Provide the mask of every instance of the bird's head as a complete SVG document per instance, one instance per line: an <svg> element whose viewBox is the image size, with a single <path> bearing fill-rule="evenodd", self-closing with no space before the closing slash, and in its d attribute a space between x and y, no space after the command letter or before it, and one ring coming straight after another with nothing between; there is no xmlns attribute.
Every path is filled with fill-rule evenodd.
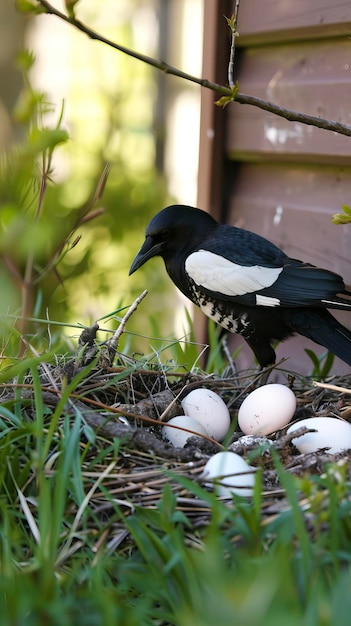
<svg viewBox="0 0 351 626"><path fill-rule="evenodd" d="M196 247L216 225L217 223L210 215L203 211L192 207L181 205L173 205L164 209L153 217L146 229L145 241L131 264L129 275L133 273L143 265L151 258L156 256L160 256L164 259L165 263L175 255L186 254Z"/></svg>

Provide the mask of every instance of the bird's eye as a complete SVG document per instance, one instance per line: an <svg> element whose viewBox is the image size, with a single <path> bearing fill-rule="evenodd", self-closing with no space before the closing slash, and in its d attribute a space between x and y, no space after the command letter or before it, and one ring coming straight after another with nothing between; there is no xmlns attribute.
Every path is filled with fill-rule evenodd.
<svg viewBox="0 0 351 626"><path fill-rule="evenodd" d="M167 228L166 228L162 230L160 234L162 239L164 239L164 240L168 238L170 233L169 229Z"/></svg>

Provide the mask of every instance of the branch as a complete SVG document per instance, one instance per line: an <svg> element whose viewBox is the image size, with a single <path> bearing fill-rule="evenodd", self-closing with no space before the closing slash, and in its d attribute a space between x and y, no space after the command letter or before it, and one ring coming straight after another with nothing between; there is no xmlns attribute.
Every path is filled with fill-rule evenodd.
<svg viewBox="0 0 351 626"><path fill-rule="evenodd" d="M107 341L107 347L111 357L111 362L113 361L115 354L117 350L119 340L121 336L125 330L126 325L129 319L133 314L141 302L146 296L149 293L145 289L136 299L132 304L122 319L118 328L115 332L113 336Z"/></svg>
<svg viewBox="0 0 351 626"><path fill-rule="evenodd" d="M46 13L51 14L64 21L85 34L90 38L101 42L131 57L141 61L152 67L166 73L196 84L213 91L225 97L226 102L233 101L243 104L248 104L272 113L289 121L294 121L326 130L332 131L347 136L351 136L351 126L334 121L290 110L260 98L242 93L225 86L212 82L206 79L196 77L180 70L172 66L167 63L129 49L104 37L81 22L73 16L68 16L58 10L45 0L37 0L38 4L43 8Z"/></svg>
<svg viewBox="0 0 351 626"><path fill-rule="evenodd" d="M231 31L231 42L230 57L228 67L228 83L230 88L232 89L235 87L234 78L234 67L235 47L236 37L240 35L237 29L238 16L240 0L235 0L235 7L234 12L231 18L226 18L229 27Z"/></svg>

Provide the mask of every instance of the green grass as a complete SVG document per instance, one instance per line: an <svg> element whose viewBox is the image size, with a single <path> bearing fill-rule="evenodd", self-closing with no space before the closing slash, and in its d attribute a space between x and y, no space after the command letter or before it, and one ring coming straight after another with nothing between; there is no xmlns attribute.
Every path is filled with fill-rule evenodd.
<svg viewBox="0 0 351 626"><path fill-rule="evenodd" d="M144 453L140 458L141 468L158 472L162 478L157 496L146 506L142 499L148 492L148 484L141 481L140 504L136 493L128 495L128 481L121 484L118 477L133 471L133 451L121 441L105 439L85 424L84 414L71 397L89 377L89 369L81 370L73 380L65 385L60 400L52 405L43 394L42 357L32 357L15 362L1 372L2 400L0 414L0 625L101 626L115 624L126 626L172 625L179 626L233 626L296 626L349 625L351 570L351 510L348 463L334 461L319 475L292 476L284 467L283 460L276 455L273 463L285 496L283 509L268 513L258 471L253 500L234 498L233 506L227 506L177 465ZM203 500L204 516L196 515L178 504L178 495L184 493L195 501ZM110 381L110 385L129 380L133 369L130 365ZM24 398L21 385L29 385L33 392Z"/></svg>

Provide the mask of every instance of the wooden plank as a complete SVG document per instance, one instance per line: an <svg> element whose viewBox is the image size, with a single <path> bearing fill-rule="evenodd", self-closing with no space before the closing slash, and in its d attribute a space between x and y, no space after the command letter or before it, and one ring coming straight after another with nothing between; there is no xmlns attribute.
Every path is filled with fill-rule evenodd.
<svg viewBox="0 0 351 626"><path fill-rule="evenodd" d="M342 203L351 204L351 139L307 126L293 123L255 108L233 103L220 113L227 126L221 129L223 145L209 149L207 133L211 127L213 101L208 94L203 141L200 150L200 163L207 163L205 168L200 165L199 186L199 205L209 211L222 221L237 224L266 236L293 256L333 270L341 274L347 283L351 285L350 244L350 226L337 226L331 223L332 214L340 211ZM239 36L236 42L235 75L241 91L276 103L287 108L351 124L351 63L350 58L351 2L325 4L325 0L242 0L239 13ZM212 6L212 18L204 23L204 59L208 54L207 65L213 68L222 49L222 70L226 71L228 62L227 41L219 15L231 15L234 5L217 1ZM308 373L313 366L303 351L308 347L322 354L324 349L303 338L282 343L277 350L278 358L288 356L287 370ZM237 362L239 368L248 368L253 362L251 350L243 349ZM340 374L349 372L350 367L337 360L333 372ZM232 336L229 342L232 348L243 344L239 338ZM341 315L341 322L351 328L350 314ZM209 16L213 0L206 0ZM216 19L217 36L211 30ZM213 46L213 38L217 38L217 45Z"/></svg>
<svg viewBox="0 0 351 626"><path fill-rule="evenodd" d="M351 204L351 168L341 168L330 166L322 166L306 167L294 164L243 164L238 168L237 163L231 166L236 181L230 185L230 167L227 172L228 182L228 207L225 221L259 233L272 241L290 255L340 273L351 286L350 241L350 225L333 225L332 220L333 214L340 212L342 204Z"/></svg>
<svg viewBox="0 0 351 626"><path fill-rule="evenodd" d="M280 163L262 164L252 164L246 163L239 166L234 163L228 166L227 174L228 210L225 221L258 233L272 241L291 256L329 269L341 274L350 289L351 281L350 244L350 225L339 226L332 223L331 218L334 213L339 212L343 203L351 203L351 168L341 168L330 166L305 167L301 165ZM311 363L304 350L308 348L321 355L326 351L307 339L300 337L283 342L277 349L278 359L287 357L286 370L308 373L312 367ZM241 345L241 352L236 362L239 369L245 369L251 366L253 362L252 353L239 338L232 336L230 340L230 348L234 351ZM337 358L332 372L340 375L349 373L350 368ZM347 327L351 329L351 316L348 312L332 313ZM232 177L234 182L230 183Z"/></svg>
<svg viewBox="0 0 351 626"><path fill-rule="evenodd" d="M200 207L215 216L219 216L222 200L222 174L223 164L222 160L224 140L223 133L225 118L223 111L214 104L219 95L207 89L201 89L201 112L199 158L198 181L198 203ZM223 10L229 9L229 2L221 0L204 0L204 32L203 65L202 76L209 80L221 84L226 84L226 76L230 42L229 31L226 27L223 17ZM223 21L223 30L220 25ZM222 30L226 35L224 39Z"/></svg>
<svg viewBox="0 0 351 626"><path fill-rule="evenodd" d="M290 40L299 41L306 39L331 37L343 35L347 38L351 31L351 2L325 2L325 0L296 0L292 1L282 0L242 0L239 12L239 30L238 47L267 42L277 42Z"/></svg>
<svg viewBox="0 0 351 626"><path fill-rule="evenodd" d="M198 175L198 185L197 202L199 207L220 219L223 200L223 171L224 129L225 117L222 110L214 104L219 95L207 89L201 89L201 112ZM213 82L225 84L226 80L228 53L230 42L229 31L223 18L223 12L229 14L230 10L230 2L226 0L204 0L204 23L203 28L204 36L202 76ZM201 343L208 343L207 322L205 316L195 307L194 312L194 324L197 340ZM201 359L201 366L205 366L205 358Z"/></svg>
<svg viewBox="0 0 351 626"><path fill-rule="evenodd" d="M238 65L238 78L240 91L271 101L283 107L351 125L351 70L350 41L333 40L290 45L276 46L265 46L244 51ZM350 164L351 138L284 119L254 107L235 103L226 108L227 119L226 150L231 158L244 159L272 159L275 155L286 160L296 160Z"/></svg>

